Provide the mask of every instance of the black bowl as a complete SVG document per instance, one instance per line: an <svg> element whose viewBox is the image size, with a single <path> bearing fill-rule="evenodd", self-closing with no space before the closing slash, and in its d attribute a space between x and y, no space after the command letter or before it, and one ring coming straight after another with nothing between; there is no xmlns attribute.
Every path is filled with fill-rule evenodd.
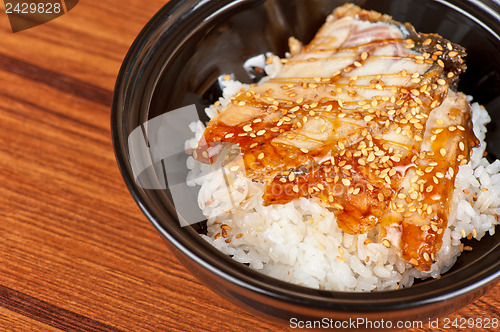
<svg viewBox="0 0 500 332"><path fill-rule="evenodd" d="M164 179L164 167L172 162L154 160L140 169L147 169L149 184L139 178L135 179L129 153L138 147L129 145L129 136L134 133L147 136L148 126L142 126L146 121L188 105L195 104L200 118L204 120L202 109L216 100L221 91L217 81L222 74L233 73L239 81L251 82L256 79L253 72L243 69L243 63L250 57L270 51L281 56L287 51L287 38L292 35L305 42L310 40L327 15L344 1L324 0L301 0L209 1L204 2L171 0L147 25L136 39L124 61L116 83L111 120L113 140L117 161L129 190L140 207L184 264L211 289L235 303L247 308L288 323L291 318L315 320L326 318L345 320L361 317L373 320L421 320L425 322L430 318L445 315L466 305L483 294L494 285L500 276L500 234L485 237L482 241L473 244L474 251L460 256L455 266L440 279L424 281L405 289L367 294L323 291L297 286L265 276L227 257L201 239L197 233L203 232L203 223L182 227L171 197L172 182ZM368 0L353 2L365 8L392 15L395 20L412 23L419 32L435 32L454 42L465 46L468 51L467 63L468 69L461 79L459 89L464 92L475 96L475 100L486 106L493 119L488 136L488 151L493 158L500 155L500 147L496 119L500 109L500 5L496 1L420 0ZM190 135L189 130L182 123L174 123L174 129L178 135ZM185 166L176 170L181 180L187 173ZM178 166L186 160L180 154L175 157ZM192 212L196 214L197 206L193 203ZM147 152L142 158L151 158ZM149 150L145 142L143 148Z"/></svg>

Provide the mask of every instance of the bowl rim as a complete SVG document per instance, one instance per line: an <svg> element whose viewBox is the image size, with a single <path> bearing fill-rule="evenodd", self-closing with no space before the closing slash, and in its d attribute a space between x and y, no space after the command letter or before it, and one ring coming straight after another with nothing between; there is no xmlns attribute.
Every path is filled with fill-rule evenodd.
<svg viewBox="0 0 500 332"><path fill-rule="evenodd" d="M188 234L175 224L178 217L168 213L168 218L165 213L149 205L146 192L136 185L128 163L126 138L121 135L123 131L123 116L125 111L123 107L126 103L128 82L131 76L139 72L145 64L138 58L155 50L150 38L156 38L153 44L160 42L175 32L176 27L182 23L186 13L204 8L211 5L204 2L197 5L197 0L171 0L162 7L146 25L135 39L123 61L116 80L111 110L111 135L116 160L126 186L139 207L161 235L192 261L225 280L240 287L280 301L291 302L298 305L316 306L327 308L340 305L366 311L380 311L381 306L386 310L401 310L449 300L463 295L500 279L500 263L484 256L495 256L494 253L500 254L500 245L473 263L482 272L477 274L463 270L455 272L462 277L455 283L449 286L445 278L433 280L431 286L425 287L426 283L394 291L385 291L366 293L318 290L292 284L266 276L247 267L218 252L214 256L214 251L207 251L204 241L193 242ZM490 0L481 2L479 6L491 9L486 15L497 15L492 20L500 21L500 15L491 8L499 4L496 0ZM241 0L221 0L224 8L245 2ZM433 0L450 7L455 7L457 0ZM462 5L473 6L477 5L476 1L466 0L459 3ZM161 36L157 35L159 28L163 29ZM166 218L175 222L162 222Z"/></svg>

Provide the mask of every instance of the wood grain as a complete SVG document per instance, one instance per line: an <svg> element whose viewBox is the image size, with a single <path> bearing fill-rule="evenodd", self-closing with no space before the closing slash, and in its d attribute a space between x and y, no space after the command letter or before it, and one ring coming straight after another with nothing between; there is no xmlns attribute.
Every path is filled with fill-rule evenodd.
<svg viewBox="0 0 500 332"><path fill-rule="evenodd" d="M121 62L135 37L150 18L164 5L164 1L115 0L107 1L83 0L68 14L36 28L13 34L5 14L0 20L0 183L0 330L11 331L193 331L248 331L289 330L244 311L213 293L195 279L168 250L159 235L140 211L129 194L118 171L111 144L109 122L112 91ZM476 302L449 316L455 318L499 317L500 284Z"/></svg>

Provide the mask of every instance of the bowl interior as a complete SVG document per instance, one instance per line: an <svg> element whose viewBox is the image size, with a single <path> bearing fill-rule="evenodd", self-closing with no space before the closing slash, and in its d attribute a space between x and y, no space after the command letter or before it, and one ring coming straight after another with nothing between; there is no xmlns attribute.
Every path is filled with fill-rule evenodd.
<svg viewBox="0 0 500 332"><path fill-rule="evenodd" d="M258 81L259 72L243 67L245 60L268 51L283 57L287 49L287 37L294 36L307 44L330 12L345 1L325 0L265 0L259 1L208 1L195 6L195 1L174 1L151 21L131 49L117 86L116 104L119 110L114 122L120 123L117 135L122 145L123 154L117 153L118 159L122 158L122 170L134 196L148 216L166 237L191 258L202 262L218 274L221 270L233 276L254 280L259 285L273 285L277 288L323 297L327 293L290 285L261 275L223 255L200 239L197 234L204 231L203 222L181 228L168 186L166 190L150 190L141 188L134 183L131 169L127 162L127 139L133 130L155 117L188 105L195 105L200 119L208 121L203 109L215 101L222 94L218 81L224 74L233 74L236 79L248 83ZM478 1L458 1L368 0L351 2L390 15L396 20L411 23L419 32L436 33L467 48L467 72L461 76L459 90L471 95L487 108L492 118L487 138L488 151L493 159L500 155L500 142L497 118L500 111L500 23L497 15L486 12ZM417 287L434 288L485 273L499 273L498 263L490 257L500 252L500 237L498 233L479 242L470 241L474 250L459 257L455 266L441 279L421 282ZM185 158L179 157L179 177L186 176ZM153 168L159 182L164 181L161 168ZM189 133L188 127L182 129ZM345 296L337 293L335 297Z"/></svg>

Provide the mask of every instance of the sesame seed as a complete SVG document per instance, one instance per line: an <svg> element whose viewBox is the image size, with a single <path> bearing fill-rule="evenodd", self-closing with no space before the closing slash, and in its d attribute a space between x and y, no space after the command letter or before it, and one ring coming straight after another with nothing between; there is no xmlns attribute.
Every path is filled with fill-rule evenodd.
<svg viewBox="0 0 500 332"><path fill-rule="evenodd" d="M452 58L458 55L458 52L454 51L452 51L448 53L448 55L451 59Z"/></svg>
<svg viewBox="0 0 500 332"><path fill-rule="evenodd" d="M288 180L291 182L295 180L295 173L293 172L291 172L288 177Z"/></svg>
<svg viewBox="0 0 500 332"><path fill-rule="evenodd" d="M415 258L411 258L410 260L410 264L414 265L415 266L419 265L418 264L418 262Z"/></svg>
<svg viewBox="0 0 500 332"><path fill-rule="evenodd" d="M435 129L433 130L434 134L438 134L444 131L443 130L442 128L437 128L439 129Z"/></svg>
<svg viewBox="0 0 500 332"><path fill-rule="evenodd" d="M259 136L263 135L266 131L265 129L261 129L263 130L259 130L257 133L257 136Z"/></svg>
<svg viewBox="0 0 500 332"><path fill-rule="evenodd" d="M369 239L367 239L364 241L364 245L367 245L371 243L372 241Z"/></svg>
<svg viewBox="0 0 500 332"><path fill-rule="evenodd" d="M428 39L424 40L425 41L421 44L424 46L430 45L432 41L429 37Z"/></svg>
<svg viewBox="0 0 500 332"><path fill-rule="evenodd" d="M309 152L308 149L304 148L300 148L300 152L301 151L304 153L308 153Z"/></svg>
<svg viewBox="0 0 500 332"><path fill-rule="evenodd" d="M294 185L292 189L294 192L298 193L299 191L298 185Z"/></svg>
<svg viewBox="0 0 500 332"><path fill-rule="evenodd" d="M349 179L345 178L343 180L342 178L342 182L345 186L349 186L351 183Z"/></svg>
<svg viewBox="0 0 500 332"><path fill-rule="evenodd" d="M243 128L244 131L248 132L252 131L252 129L251 125L245 125Z"/></svg>
<svg viewBox="0 0 500 332"><path fill-rule="evenodd" d="M391 243L388 239L384 239L382 242L382 243L386 248L390 248L391 247Z"/></svg>
<svg viewBox="0 0 500 332"><path fill-rule="evenodd" d="M390 159L394 161L395 162L399 162L401 160L399 156L397 155L393 155L389 157L391 158Z"/></svg>

